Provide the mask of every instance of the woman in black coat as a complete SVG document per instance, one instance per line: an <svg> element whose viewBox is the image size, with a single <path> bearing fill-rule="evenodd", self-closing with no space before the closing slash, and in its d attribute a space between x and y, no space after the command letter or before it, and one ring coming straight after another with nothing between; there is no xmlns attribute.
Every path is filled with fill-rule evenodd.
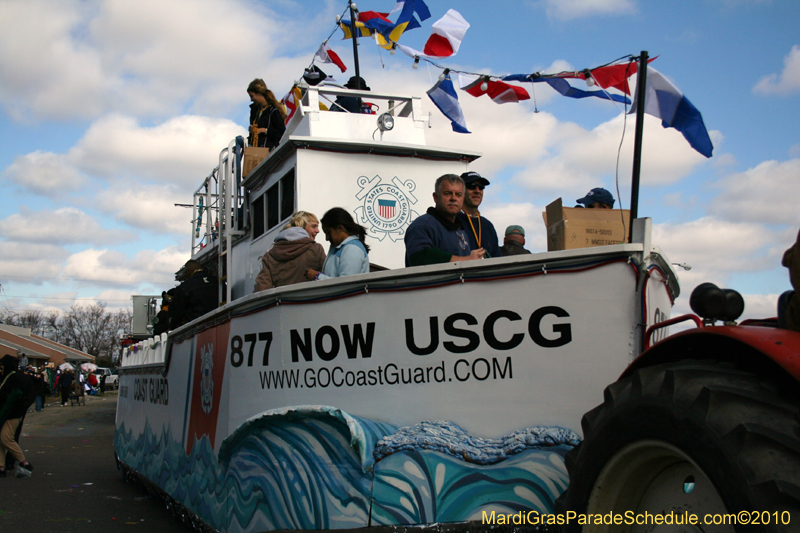
<svg viewBox="0 0 800 533"><path fill-rule="evenodd" d="M262 79L255 79L249 84L247 91L252 103L250 107L250 123L248 143L251 146L273 148L278 145L285 131L285 123L286 115L283 107L268 88Z"/></svg>

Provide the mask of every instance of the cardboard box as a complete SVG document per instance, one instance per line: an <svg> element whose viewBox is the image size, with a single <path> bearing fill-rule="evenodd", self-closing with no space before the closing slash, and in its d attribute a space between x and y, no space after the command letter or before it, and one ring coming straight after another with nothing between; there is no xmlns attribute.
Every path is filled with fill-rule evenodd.
<svg viewBox="0 0 800 533"><path fill-rule="evenodd" d="M630 222L630 210L607 209L566 208L562 206L562 199L559 198L546 207L546 212L542 213L547 230L548 251L564 250L617 244L629 242Z"/></svg>
<svg viewBox="0 0 800 533"><path fill-rule="evenodd" d="M270 148L252 147L245 147L244 154L242 172L243 176L246 177L255 169L257 165L267 157L270 151Z"/></svg>

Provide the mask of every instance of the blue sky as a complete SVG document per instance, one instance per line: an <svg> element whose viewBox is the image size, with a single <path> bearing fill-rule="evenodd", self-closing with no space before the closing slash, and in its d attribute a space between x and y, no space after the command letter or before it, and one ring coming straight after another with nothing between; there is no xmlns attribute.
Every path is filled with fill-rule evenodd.
<svg viewBox="0 0 800 533"><path fill-rule="evenodd" d="M0 5L0 83L0 183L0 307L20 311L29 307L51 310L101 300L113 308L130 306L129 294L158 293L172 284L172 274L189 256L188 212L171 204L190 202L190 195L215 164L218 151L245 128L249 103L245 89L250 80L261 76L280 98L300 76L346 3L339 1L125 0L5 0ZM591 68L644 49L657 58L651 65L674 82L702 113L716 149L709 161L695 153L675 130L664 130L656 119L646 121L640 215L653 217L656 240L673 262L690 263L693 270L681 273L683 293L674 312L687 312L688 293L699 282L712 281L745 293L748 316L771 316L778 293L791 288L779 257L795 239L799 224L795 199L800 196L800 33L800 4L792 1L746 0L651 1L623 0L555 0L504 2L427 0L433 17L401 38L401 43L421 49L432 23L453 7L471 24L457 56L439 62L453 69L497 75ZM567 206L594 186L614 187L614 161L624 118L610 102L566 99L539 83L534 101L502 105L458 93L472 135L453 134L447 121L425 100L425 110L434 113L428 143L483 152L473 168L492 179L482 211L499 227L514 223L526 225L529 249L540 251L546 247L541 210L560 195ZM364 39L360 46L362 72L372 89L424 95L440 74L436 68L411 69L411 59L401 53L391 56ZM630 201L630 147L626 144L619 172L622 204ZM337 32L329 43L350 68L341 78L352 75L351 43ZM391 11L393 0L361 0L360 10ZM632 141L634 118L629 116L626 143Z"/></svg>

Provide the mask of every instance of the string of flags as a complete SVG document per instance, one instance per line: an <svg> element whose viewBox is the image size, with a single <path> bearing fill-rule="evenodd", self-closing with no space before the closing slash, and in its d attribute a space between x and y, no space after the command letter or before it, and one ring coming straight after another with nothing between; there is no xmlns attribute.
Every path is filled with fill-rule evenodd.
<svg viewBox="0 0 800 533"><path fill-rule="evenodd" d="M398 43L399 39L408 31L421 27L421 23L432 16L424 0L398 0L388 14L374 11L356 12L355 38L372 37L377 45L394 53L397 49L414 59L414 69L422 59L442 71L438 81L427 93L433 103L451 123L454 132L470 134L450 73L457 73L459 89L475 97L487 96L497 104L517 103L531 98L525 87L506 82L531 83L546 83L563 96L576 99L595 97L631 106L629 80L638 70L637 58L628 56L597 68L547 74L542 72L498 76L458 71L439 65L435 61L456 55L470 25L457 10L449 9L444 16L432 24L431 33L421 51ZM674 128L682 133L692 147L706 157L712 157L713 147L700 112L676 86L652 67L648 67L645 95L645 112L662 120L662 126ZM314 63L335 64L343 73L348 69L343 61L328 45L328 39L319 47L306 74L310 71L320 79L315 84L327 77ZM295 87L284 98L283 102L287 108L287 123L294 114L300 91ZM343 39L353 39L350 20L340 19L337 24L343 33ZM635 111L636 94L630 113ZM573 84L579 81L587 88ZM398 13L394 22L389 18Z"/></svg>

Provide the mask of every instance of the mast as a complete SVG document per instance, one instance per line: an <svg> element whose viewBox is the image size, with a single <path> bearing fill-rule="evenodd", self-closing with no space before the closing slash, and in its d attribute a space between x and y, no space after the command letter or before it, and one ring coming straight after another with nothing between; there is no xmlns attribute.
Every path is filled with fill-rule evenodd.
<svg viewBox="0 0 800 533"><path fill-rule="evenodd" d="M353 44L354 63L355 69L355 75L359 80L360 76L359 61L358 59L357 44L356 23L355 16L356 7L352 0L348 0L348 5L350 13L350 25ZM358 89L361 89L360 84Z"/></svg>
<svg viewBox="0 0 800 533"><path fill-rule="evenodd" d="M632 241L633 233L633 220L638 217L638 203L640 176L641 156L646 93L645 95L648 57L648 51L641 51L639 58L639 62L636 93L637 99L636 120L634 146L632 178L631 201L630 213L631 227L629 231L629 241Z"/></svg>

